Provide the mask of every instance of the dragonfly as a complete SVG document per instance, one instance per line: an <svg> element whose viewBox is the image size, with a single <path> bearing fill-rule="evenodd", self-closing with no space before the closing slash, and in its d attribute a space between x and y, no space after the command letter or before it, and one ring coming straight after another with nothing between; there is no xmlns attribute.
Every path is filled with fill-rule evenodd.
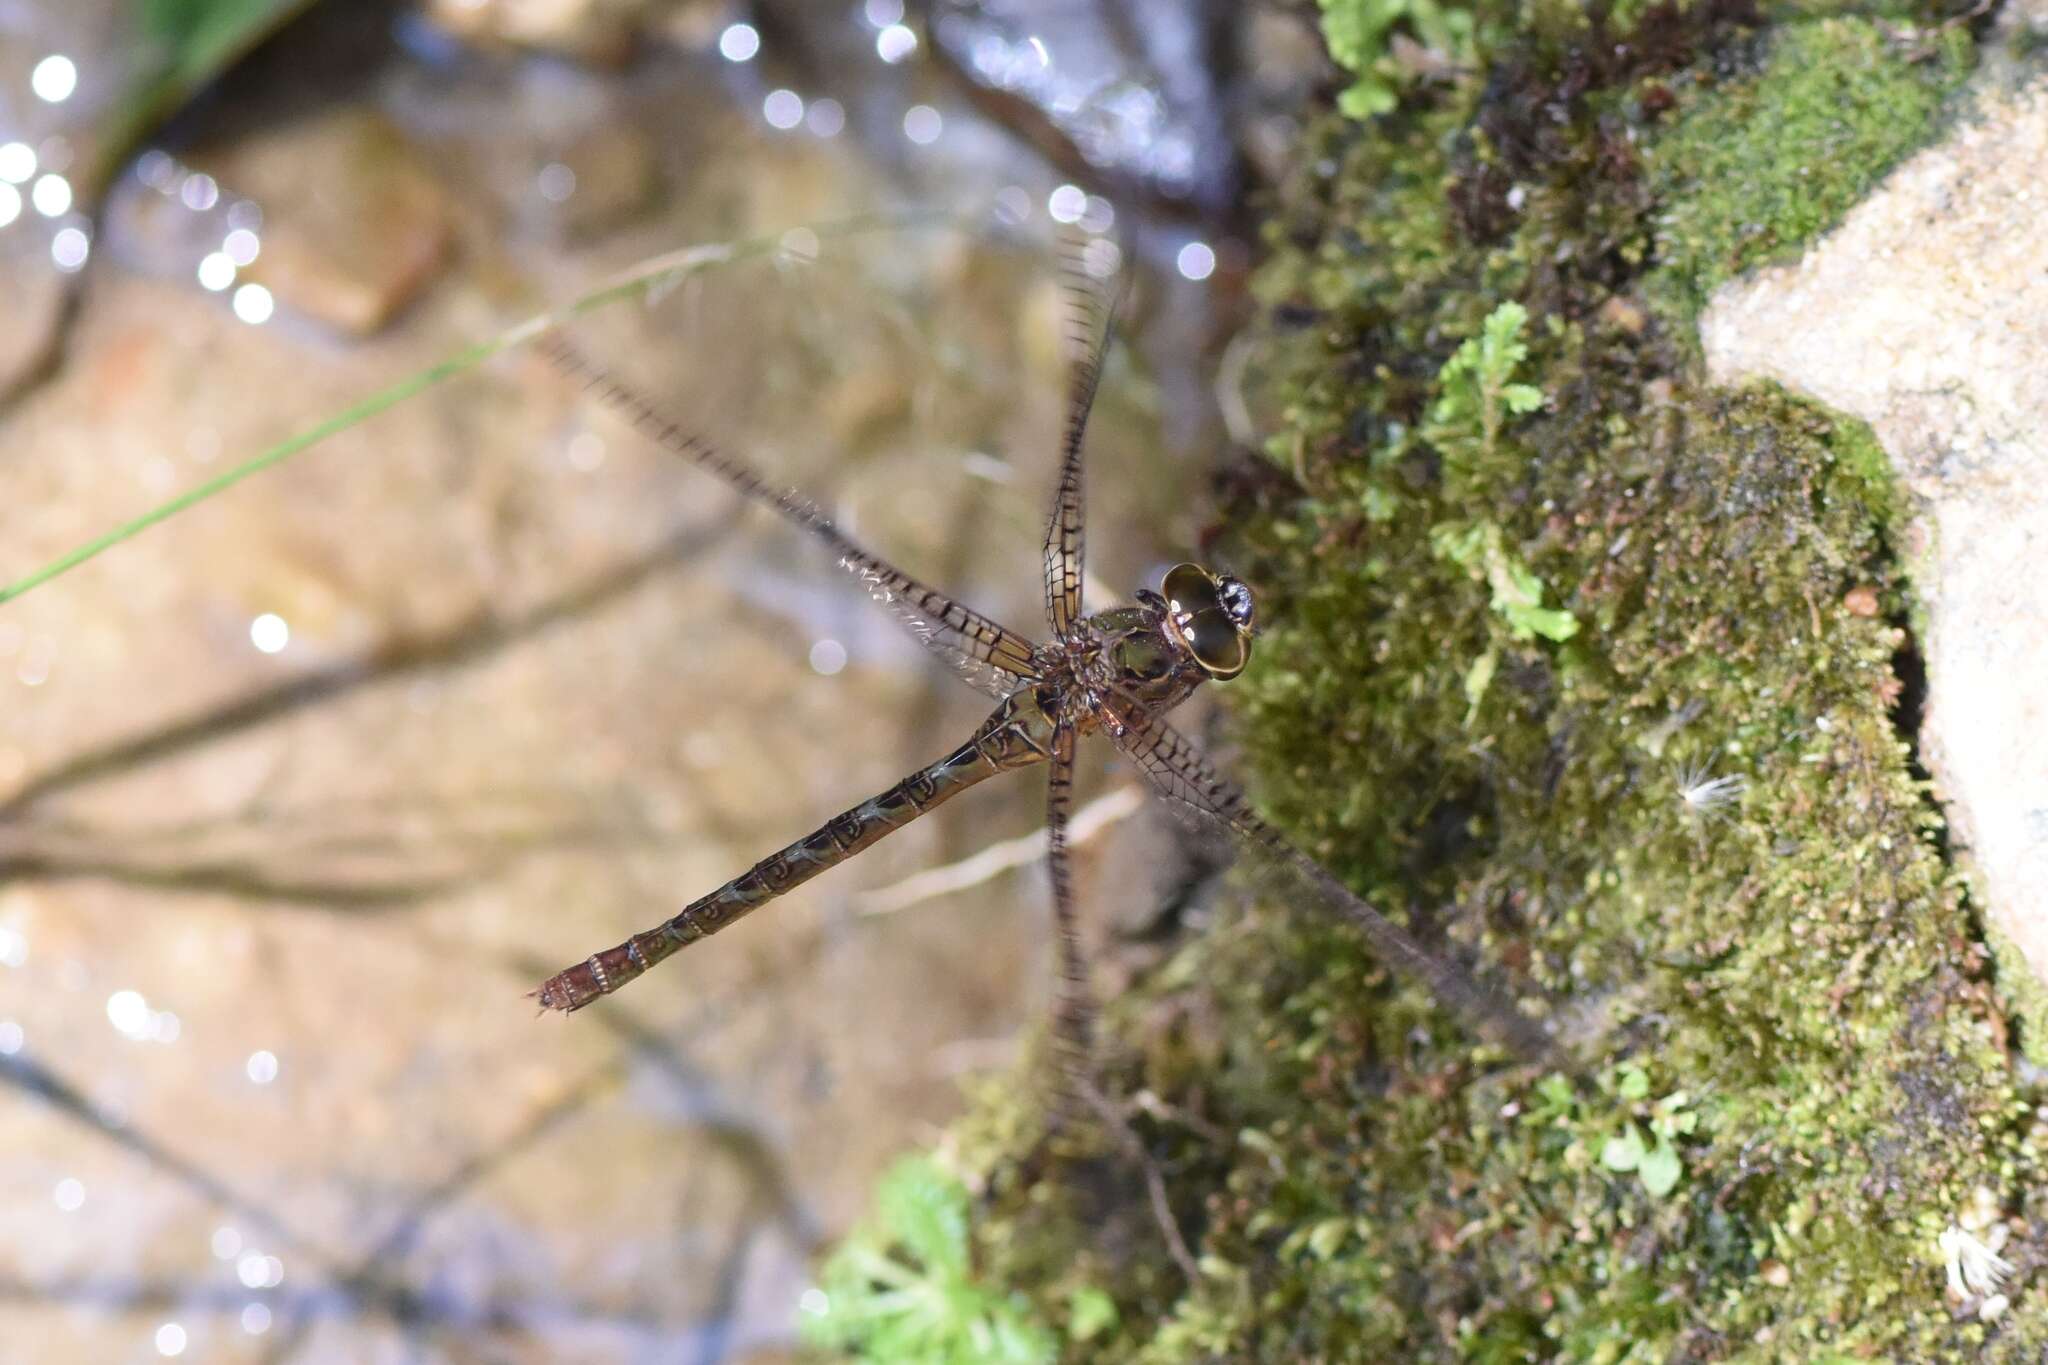
<svg viewBox="0 0 2048 1365"><path fill-rule="evenodd" d="M1047 637L1037 641L911 576L852 540L809 499L772 482L591 360L558 329L539 343L552 362L646 436L819 540L923 645L998 704L966 741L874 797L851 807L656 925L555 974L532 993L544 1010L575 1012L617 992L678 951L729 927L985 780L1016 770L1046 769L1045 825L1057 968L1053 1031L1070 1069L1087 1070L1092 1025L1068 840L1078 744L1103 736L1173 809L1201 825L1223 827L1312 900L1354 925L1387 963L1417 979L1471 1023L1531 1060L1548 1057L1551 1045L1541 1026L1426 949L1255 812L1249 798L1166 716L1206 683L1231 681L1249 665L1258 624L1253 591L1239 578L1187 561L1167 569L1157 587L1137 590L1134 602L1089 614L1082 603L1085 548L1084 437L1114 335L1121 294L1087 265L1101 254L1082 252L1063 269L1067 374L1058 476L1042 554Z"/></svg>

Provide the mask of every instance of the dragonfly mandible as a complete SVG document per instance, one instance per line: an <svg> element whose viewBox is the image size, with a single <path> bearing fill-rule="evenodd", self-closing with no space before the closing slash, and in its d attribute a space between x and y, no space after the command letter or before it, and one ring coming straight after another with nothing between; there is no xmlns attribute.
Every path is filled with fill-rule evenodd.
<svg viewBox="0 0 2048 1365"><path fill-rule="evenodd" d="M545 1010L576 1011L624 987L678 950L720 931L989 777L1042 765L1047 769L1046 825L1059 977L1054 1025L1058 1042L1085 1069L1091 1021L1067 842L1077 744L1088 735L1104 735L1171 805L1201 822L1221 824L1317 901L1359 928L1387 963L1419 979L1443 1002L1526 1057L1546 1058L1551 1048L1544 1030L1452 965L1430 953L1257 814L1244 794L1164 717L1208 681L1227 682L1247 667L1257 627L1253 594L1244 581L1191 563L1177 564L1132 604L1086 615L1082 598L1085 545L1084 436L1115 329L1117 294L1086 265L1100 256L1083 252L1062 272L1070 358L1058 480L1043 550L1048 639L1039 643L928 586L857 544L805 497L772 484L745 463L674 420L651 401L595 364L557 331L540 343L551 360L653 440L815 536L931 651L1000 704L966 742L876 796L841 813L657 925L554 975L533 993Z"/></svg>

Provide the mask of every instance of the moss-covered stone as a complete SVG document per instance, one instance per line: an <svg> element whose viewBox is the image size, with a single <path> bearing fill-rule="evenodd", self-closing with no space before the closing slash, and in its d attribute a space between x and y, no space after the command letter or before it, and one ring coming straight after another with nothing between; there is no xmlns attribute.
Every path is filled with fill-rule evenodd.
<svg viewBox="0 0 2048 1365"><path fill-rule="evenodd" d="M1111 1294L1117 1323L1068 1353L1085 1360L2040 1360L2048 1350L2036 1241L2043 1132L2013 1069L1989 960L1897 724L1905 592L1890 541L1898 496L1867 430L1776 391L1708 387L1676 322L1727 272L1808 239L1935 125L1939 94L1967 63L1968 30L1796 12L1776 31L1746 3L1642 8L1625 34L1581 7L1535 3L1469 80L1404 98L1370 127L1332 117L1315 126L1276 213L1262 288L1284 428L1269 452L1291 478L1241 481L1235 550L1271 624L1232 700L1263 808L1333 870L1552 1023L1577 1064L1548 1077L1509 1063L1313 909L1268 905L1200 937L1109 1012L1118 1084L1154 1096L1142 1128L1203 1262L1199 1283L1182 1284L1151 1229L1140 1182L1114 1152L1049 1146L1029 1089L991 1091L952 1135L956 1161L981 1181L980 1268L1058 1320L1080 1286ZM1510 301L1528 312L1514 378L1542 390L1541 409L1446 434L1445 363ZM1485 525L1579 627L1518 633L1442 537L1444 526ZM1947 1298L1939 1238L1954 1223L1991 1238L1987 1207L2006 1225L2020 1275L2002 1312ZM1839 137L1820 103L1847 99Z"/></svg>
<svg viewBox="0 0 2048 1365"><path fill-rule="evenodd" d="M1833 18L1787 24L1767 37L1760 71L1707 88L1668 133L1656 139L1647 161L1651 186L1667 208L1656 229L1657 268L1651 287L1690 317L1725 280L1805 242L1831 226L1907 153L1920 146L1933 113L1970 67L1971 45L1966 29L1950 26L1926 35L1902 36L1867 18Z"/></svg>

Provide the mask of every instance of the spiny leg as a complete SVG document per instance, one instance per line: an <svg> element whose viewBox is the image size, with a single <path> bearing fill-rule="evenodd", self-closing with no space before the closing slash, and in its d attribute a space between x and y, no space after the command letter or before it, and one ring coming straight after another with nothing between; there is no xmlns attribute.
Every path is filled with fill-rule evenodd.
<svg viewBox="0 0 2048 1365"><path fill-rule="evenodd" d="M1124 1155L1139 1167L1145 1180L1150 1208L1169 1251L1192 1285L1200 1273L1170 1205L1163 1173L1122 1108L1107 1096L1097 1081L1093 1043L1093 1006L1081 943L1066 834L1071 812L1077 731L1071 723L1061 723L1053 734L1049 767L1046 827L1049 877L1053 896L1058 974L1053 1026L1059 1090L1055 1097L1054 1127L1065 1126L1077 1104L1095 1115Z"/></svg>
<svg viewBox="0 0 2048 1365"><path fill-rule="evenodd" d="M1162 1169L1153 1157L1122 1108L1101 1091L1092 1080L1087 1080L1079 1092L1081 1099L1095 1112L1114 1141L1139 1168L1146 1183L1149 1208L1169 1252L1191 1286L1199 1282L1201 1272L1172 1209Z"/></svg>

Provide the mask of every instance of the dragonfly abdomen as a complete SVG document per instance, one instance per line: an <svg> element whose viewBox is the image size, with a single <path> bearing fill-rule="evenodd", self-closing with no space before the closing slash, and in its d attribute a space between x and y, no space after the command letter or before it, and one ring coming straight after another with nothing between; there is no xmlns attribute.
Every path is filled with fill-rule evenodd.
<svg viewBox="0 0 2048 1365"><path fill-rule="evenodd" d="M1043 719L1035 707L1021 706L1008 701L966 744L876 796L834 817L816 830L766 858L720 888L686 906L671 919L550 978L535 994L543 1008L573 1011L619 989L680 948L705 938L859 852L960 792L1001 771L1042 761L1044 754L1039 729Z"/></svg>

